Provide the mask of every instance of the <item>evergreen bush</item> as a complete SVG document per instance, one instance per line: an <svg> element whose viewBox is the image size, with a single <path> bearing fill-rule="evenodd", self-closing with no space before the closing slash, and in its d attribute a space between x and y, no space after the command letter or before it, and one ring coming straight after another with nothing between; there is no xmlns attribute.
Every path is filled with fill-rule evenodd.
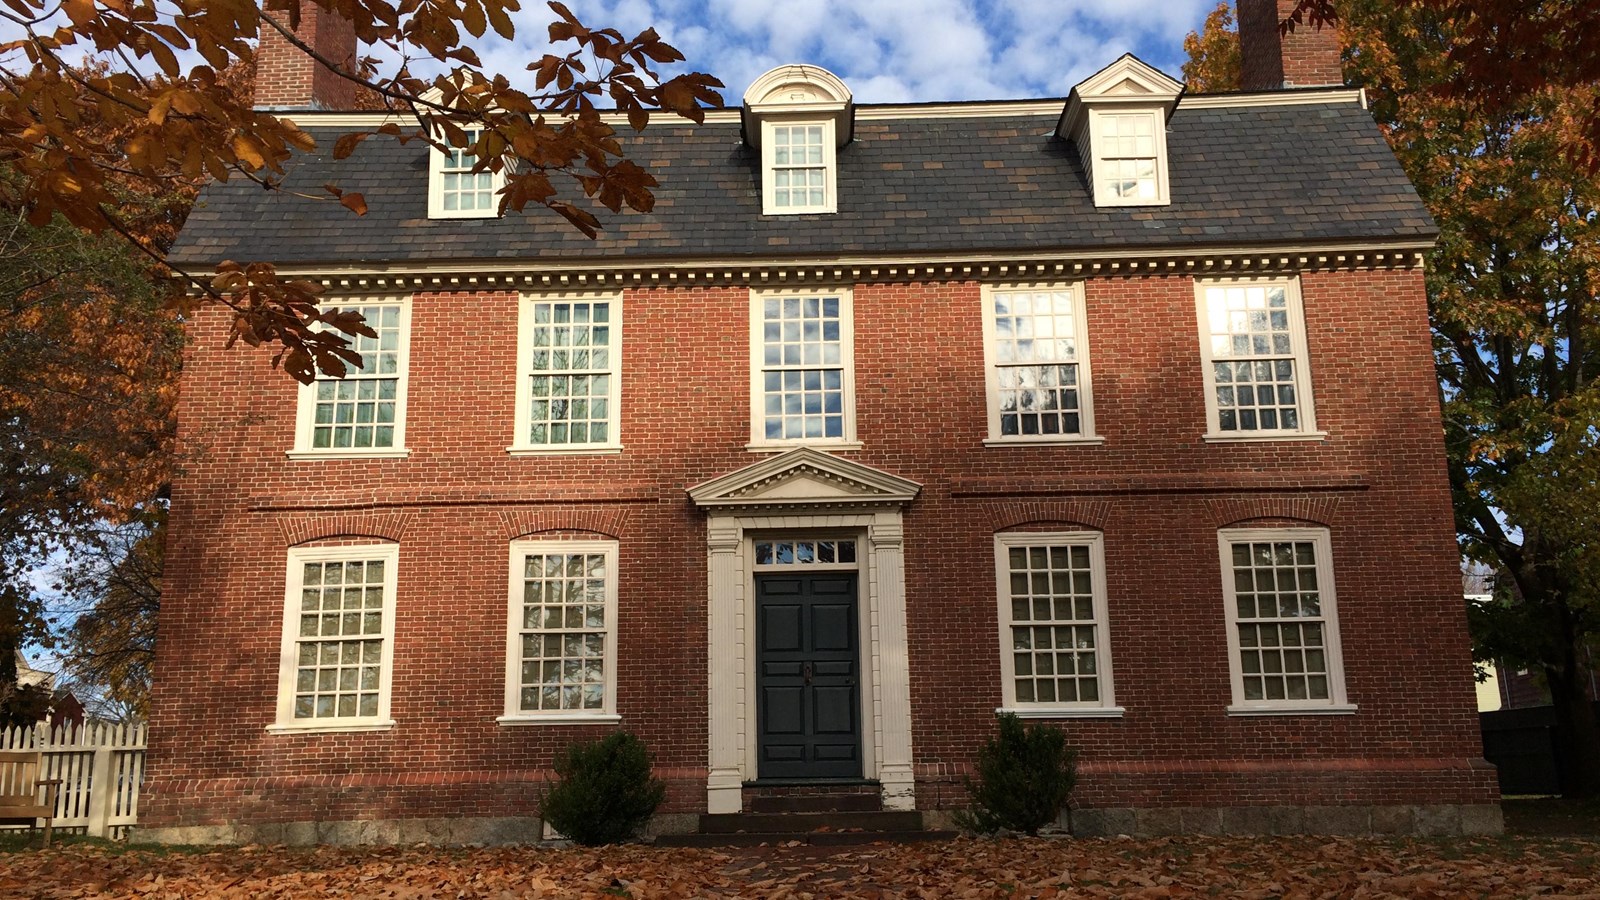
<svg viewBox="0 0 1600 900"><path fill-rule="evenodd" d="M590 846L623 842L634 837L664 799L665 785L652 776L650 759L644 744L630 733L618 731L600 741L572 745L553 763L559 779L542 800L542 816L555 830L579 844Z"/></svg>
<svg viewBox="0 0 1600 900"><path fill-rule="evenodd" d="M972 800L971 808L956 814L957 825L965 829L982 833L992 833L1004 829L1036 835L1040 828L1055 821L1075 786L1077 750L1067 748L1065 735L1057 728L1045 726L1025 726L1015 714L1003 713L998 716L999 733L979 749L975 779L967 779L966 785Z"/></svg>

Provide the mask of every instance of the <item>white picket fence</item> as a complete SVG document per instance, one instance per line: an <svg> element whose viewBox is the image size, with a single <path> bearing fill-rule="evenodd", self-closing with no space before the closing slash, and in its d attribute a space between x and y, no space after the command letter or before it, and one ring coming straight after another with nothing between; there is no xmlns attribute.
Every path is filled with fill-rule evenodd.
<svg viewBox="0 0 1600 900"><path fill-rule="evenodd" d="M37 750L43 752L43 778L61 779L54 823L55 829L120 840L137 823L140 792L144 771L147 726L137 723L117 725L102 724L51 728L41 725L0 730L0 750Z"/></svg>

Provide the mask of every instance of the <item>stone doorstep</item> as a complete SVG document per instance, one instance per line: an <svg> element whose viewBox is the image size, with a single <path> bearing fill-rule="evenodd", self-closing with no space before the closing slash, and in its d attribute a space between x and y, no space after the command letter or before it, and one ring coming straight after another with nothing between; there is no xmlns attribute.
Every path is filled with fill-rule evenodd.
<svg viewBox="0 0 1600 900"><path fill-rule="evenodd" d="M656 846L705 848L726 847L780 846L791 844L804 844L814 846L848 846L881 843L915 843L948 840L958 836L958 832L939 830L916 830L912 831L862 831L779 833L690 834L663 835L656 839Z"/></svg>
<svg viewBox="0 0 1600 900"><path fill-rule="evenodd" d="M914 811L886 811L852 812L829 811L825 812L705 814L699 817L699 829L693 834L662 835L656 839L659 846L752 846L796 843L823 846L857 845L882 841L901 842L940 840L954 837L956 832L925 829L922 813Z"/></svg>
<svg viewBox="0 0 1600 900"><path fill-rule="evenodd" d="M922 814L916 811L891 811L857 812L824 811L793 813L754 813L708 814L699 817L699 832L703 834L758 833L796 833L854 831L920 831L924 826Z"/></svg>

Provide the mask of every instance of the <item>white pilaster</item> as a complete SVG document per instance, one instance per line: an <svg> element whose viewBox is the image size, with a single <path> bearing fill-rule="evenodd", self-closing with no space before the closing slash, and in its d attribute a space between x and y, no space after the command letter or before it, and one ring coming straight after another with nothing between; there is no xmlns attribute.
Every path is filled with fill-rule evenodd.
<svg viewBox="0 0 1600 900"><path fill-rule="evenodd" d="M877 636L881 670L878 674L881 702L882 763L879 773L885 809L906 810L915 809L915 786L911 738L911 709L909 685L909 659L904 568L903 528L900 510L877 513L868 533L876 591Z"/></svg>
<svg viewBox="0 0 1600 900"><path fill-rule="evenodd" d="M742 809L742 788L739 689L741 673L739 620L744 597L741 557L742 531L735 519L714 516L708 520L708 654L709 706L708 813L736 813Z"/></svg>

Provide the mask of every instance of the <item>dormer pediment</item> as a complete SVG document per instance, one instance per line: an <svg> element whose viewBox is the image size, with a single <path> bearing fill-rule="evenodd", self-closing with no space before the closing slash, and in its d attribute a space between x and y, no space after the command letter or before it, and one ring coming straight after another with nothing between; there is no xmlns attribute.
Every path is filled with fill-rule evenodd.
<svg viewBox="0 0 1600 900"><path fill-rule="evenodd" d="M1164 112L1163 118L1169 117L1175 108L1184 89L1183 84L1131 54L1125 54L1119 59L1084 80L1073 88L1058 123L1057 137L1072 138L1080 130L1090 108L1099 105L1120 105L1129 103L1159 106Z"/></svg>
<svg viewBox="0 0 1600 900"><path fill-rule="evenodd" d="M876 468L809 448L796 448L687 489L691 499L700 508L751 508L764 509L898 507L915 498L921 489L921 485Z"/></svg>
<svg viewBox="0 0 1600 900"><path fill-rule="evenodd" d="M760 147L763 142L761 122L788 119L805 119L832 122L835 146L845 146L853 134L853 95L842 79L826 69L814 65L792 64L772 69L757 78L743 94L742 117L746 139L752 146Z"/></svg>

